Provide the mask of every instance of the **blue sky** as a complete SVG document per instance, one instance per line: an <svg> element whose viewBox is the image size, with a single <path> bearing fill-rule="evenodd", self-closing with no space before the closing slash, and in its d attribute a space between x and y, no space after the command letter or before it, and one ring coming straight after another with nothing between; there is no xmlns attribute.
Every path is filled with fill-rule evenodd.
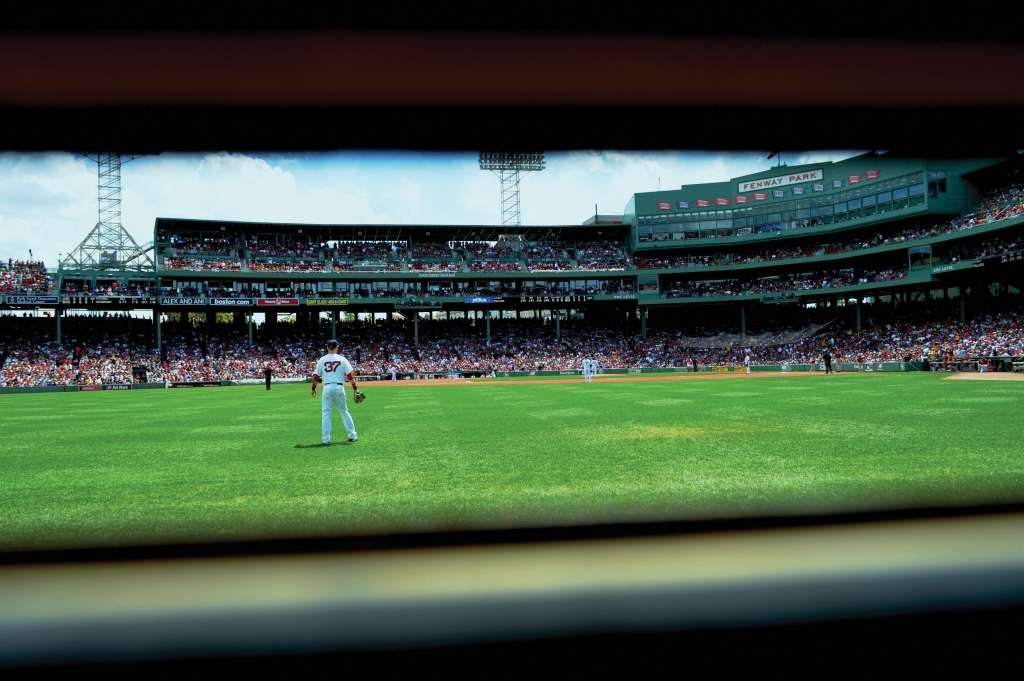
<svg viewBox="0 0 1024 681"><path fill-rule="evenodd" d="M492 173L478 170L476 152L436 153L346 151L311 153L171 153L135 159L122 168L122 222L140 244L152 239L153 221L157 216L277 222L476 224L500 223L499 181ZM739 153L582 151L549 153L546 170L525 176L520 188L523 224L579 224L593 213L595 202L602 213L620 213L634 192L673 188L690 183L720 181L771 167L764 151ZM96 167L83 157L61 152L24 154L0 153L0 257L28 258L28 250L51 266L78 244L96 222ZM786 164L842 159L857 152L784 153Z"/></svg>

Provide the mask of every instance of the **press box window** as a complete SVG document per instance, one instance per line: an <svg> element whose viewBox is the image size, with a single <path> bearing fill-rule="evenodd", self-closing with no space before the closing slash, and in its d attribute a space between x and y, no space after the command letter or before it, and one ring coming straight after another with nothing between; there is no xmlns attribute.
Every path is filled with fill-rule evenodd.
<svg viewBox="0 0 1024 681"><path fill-rule="evenodd" d="M947 192L946 171L943 170L927 171L928 196L934 198L939 194L943 194Z"/></svg>

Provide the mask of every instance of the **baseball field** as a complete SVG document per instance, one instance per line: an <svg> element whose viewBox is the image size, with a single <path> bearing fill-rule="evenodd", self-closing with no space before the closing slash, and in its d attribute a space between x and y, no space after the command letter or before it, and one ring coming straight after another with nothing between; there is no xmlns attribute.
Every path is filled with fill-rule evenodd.
<svg viewBox="0 0 1024 681"><path fill-rule="evenodd" d="M304 535L515 526L832 511L1024 500L1024 449L1021 445L1024 382L944 380L940 373L775 376L703 380L560 382L488 381L365 387L367 401L350 407L361 439L350 445L336 413L333 446L320 446L320 403L303 384L227 388L0 395L0 548L127 544Z"/></svg>

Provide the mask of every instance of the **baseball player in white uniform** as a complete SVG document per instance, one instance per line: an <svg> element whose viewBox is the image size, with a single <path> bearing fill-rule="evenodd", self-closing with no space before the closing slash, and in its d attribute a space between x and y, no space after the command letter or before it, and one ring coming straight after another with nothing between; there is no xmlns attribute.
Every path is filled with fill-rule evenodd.
<svg viewBox="0 0 1024 681"><path fill-rule="evenodd" d="M345 380L350 381L355 395L359 394L355 379L354 369L346 358L338 354L338 341L331 340L327 342L328 353L318 360L313 378L312 395L316 396L317 385L323 382L322 401L322 439L324 444L330 444L332 427L332 414L335 406L341 414L348 436L348 442L356 442L358 438L353 421L348 411L345 390Z"/></svg>
<svg viewBox="0 0 1024 681"><path fill-rule="evenodd" d="M593 368L593 360L587 359L583 359L583 368L584 372L585 382L588 383L592 382Z"/></svg>

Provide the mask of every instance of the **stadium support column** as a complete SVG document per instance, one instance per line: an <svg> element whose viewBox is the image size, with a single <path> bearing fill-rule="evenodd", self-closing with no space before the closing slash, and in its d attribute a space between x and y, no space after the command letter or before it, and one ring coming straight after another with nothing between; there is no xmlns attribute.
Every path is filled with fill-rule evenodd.
<svg viewBox="0 0 1024 681"><path fill-rule="evenodd" d="M160 310L155 309L153 313L155 318L156 347L158 353L162 351L161 330L161 318L162 314Z"/></svg>
<svg viewBox="0 0 1024 681"><path fill-rule="evenodd" d="M965 324L965 288L961 286L960 293L960 322Z"/></svg>
<svg viewBox="0 0 1024 681"><path fill-rule="evenodd" d="M337 339L337 322L339 314L339 310L331 310L331 314L332 338Z"/></svg>
<svg viewBox="0 0 1024 681"><path fill-rule="evenodd" d="M249 348L253 347L253 318L251 313L247 315L248 336Z"/></svg>
<svg viewBox="0 0 1024 681"><path fill-rule="evenodd" d="M646 341L647 339L647 308L641 307L637 309L639 309L641 325L642 339Z"/></svg>
<svg viewBox="0 0 1024 681"><path fill-rule="evenodd" d="M856 330L859 334L861 331L861 299L858 295L856 307Z"/></svg>
<svg viewBox="0 0 1024 681"><path fill-rule="evenodd" d="M491 340L491 334L490 330L491 326L491 317L490 310L485 310L486 320L486 339L489 344Z"/></svg>
<svg viewBox="0 0 1024 681"><path fill-rule="evenodd" d="M556 341L560 341L560 321L561 317L560 313L556 309Z"/></svg>
<svg viewBox="0 0 1024 681"><path fill-rule="evenodd" d="M61 327L63 311L60 309L55 309L56 333L56 343L58 346L62 344L62 329Z"/></svg>
<svg viewBox="0 0 1024 681"><path fill-rule="evenodd" d="M741 315L741 336L745 338L747 334L746 333L746 323L745 306L741 303L740 307Z"/></svg>
<svg viewBox="0 0 1024 681"><path fill-rule="evenodd" d="M419 314L414 312L414 319L413 317L414 325L414 346L418 348L418 328Z"/></svg>

